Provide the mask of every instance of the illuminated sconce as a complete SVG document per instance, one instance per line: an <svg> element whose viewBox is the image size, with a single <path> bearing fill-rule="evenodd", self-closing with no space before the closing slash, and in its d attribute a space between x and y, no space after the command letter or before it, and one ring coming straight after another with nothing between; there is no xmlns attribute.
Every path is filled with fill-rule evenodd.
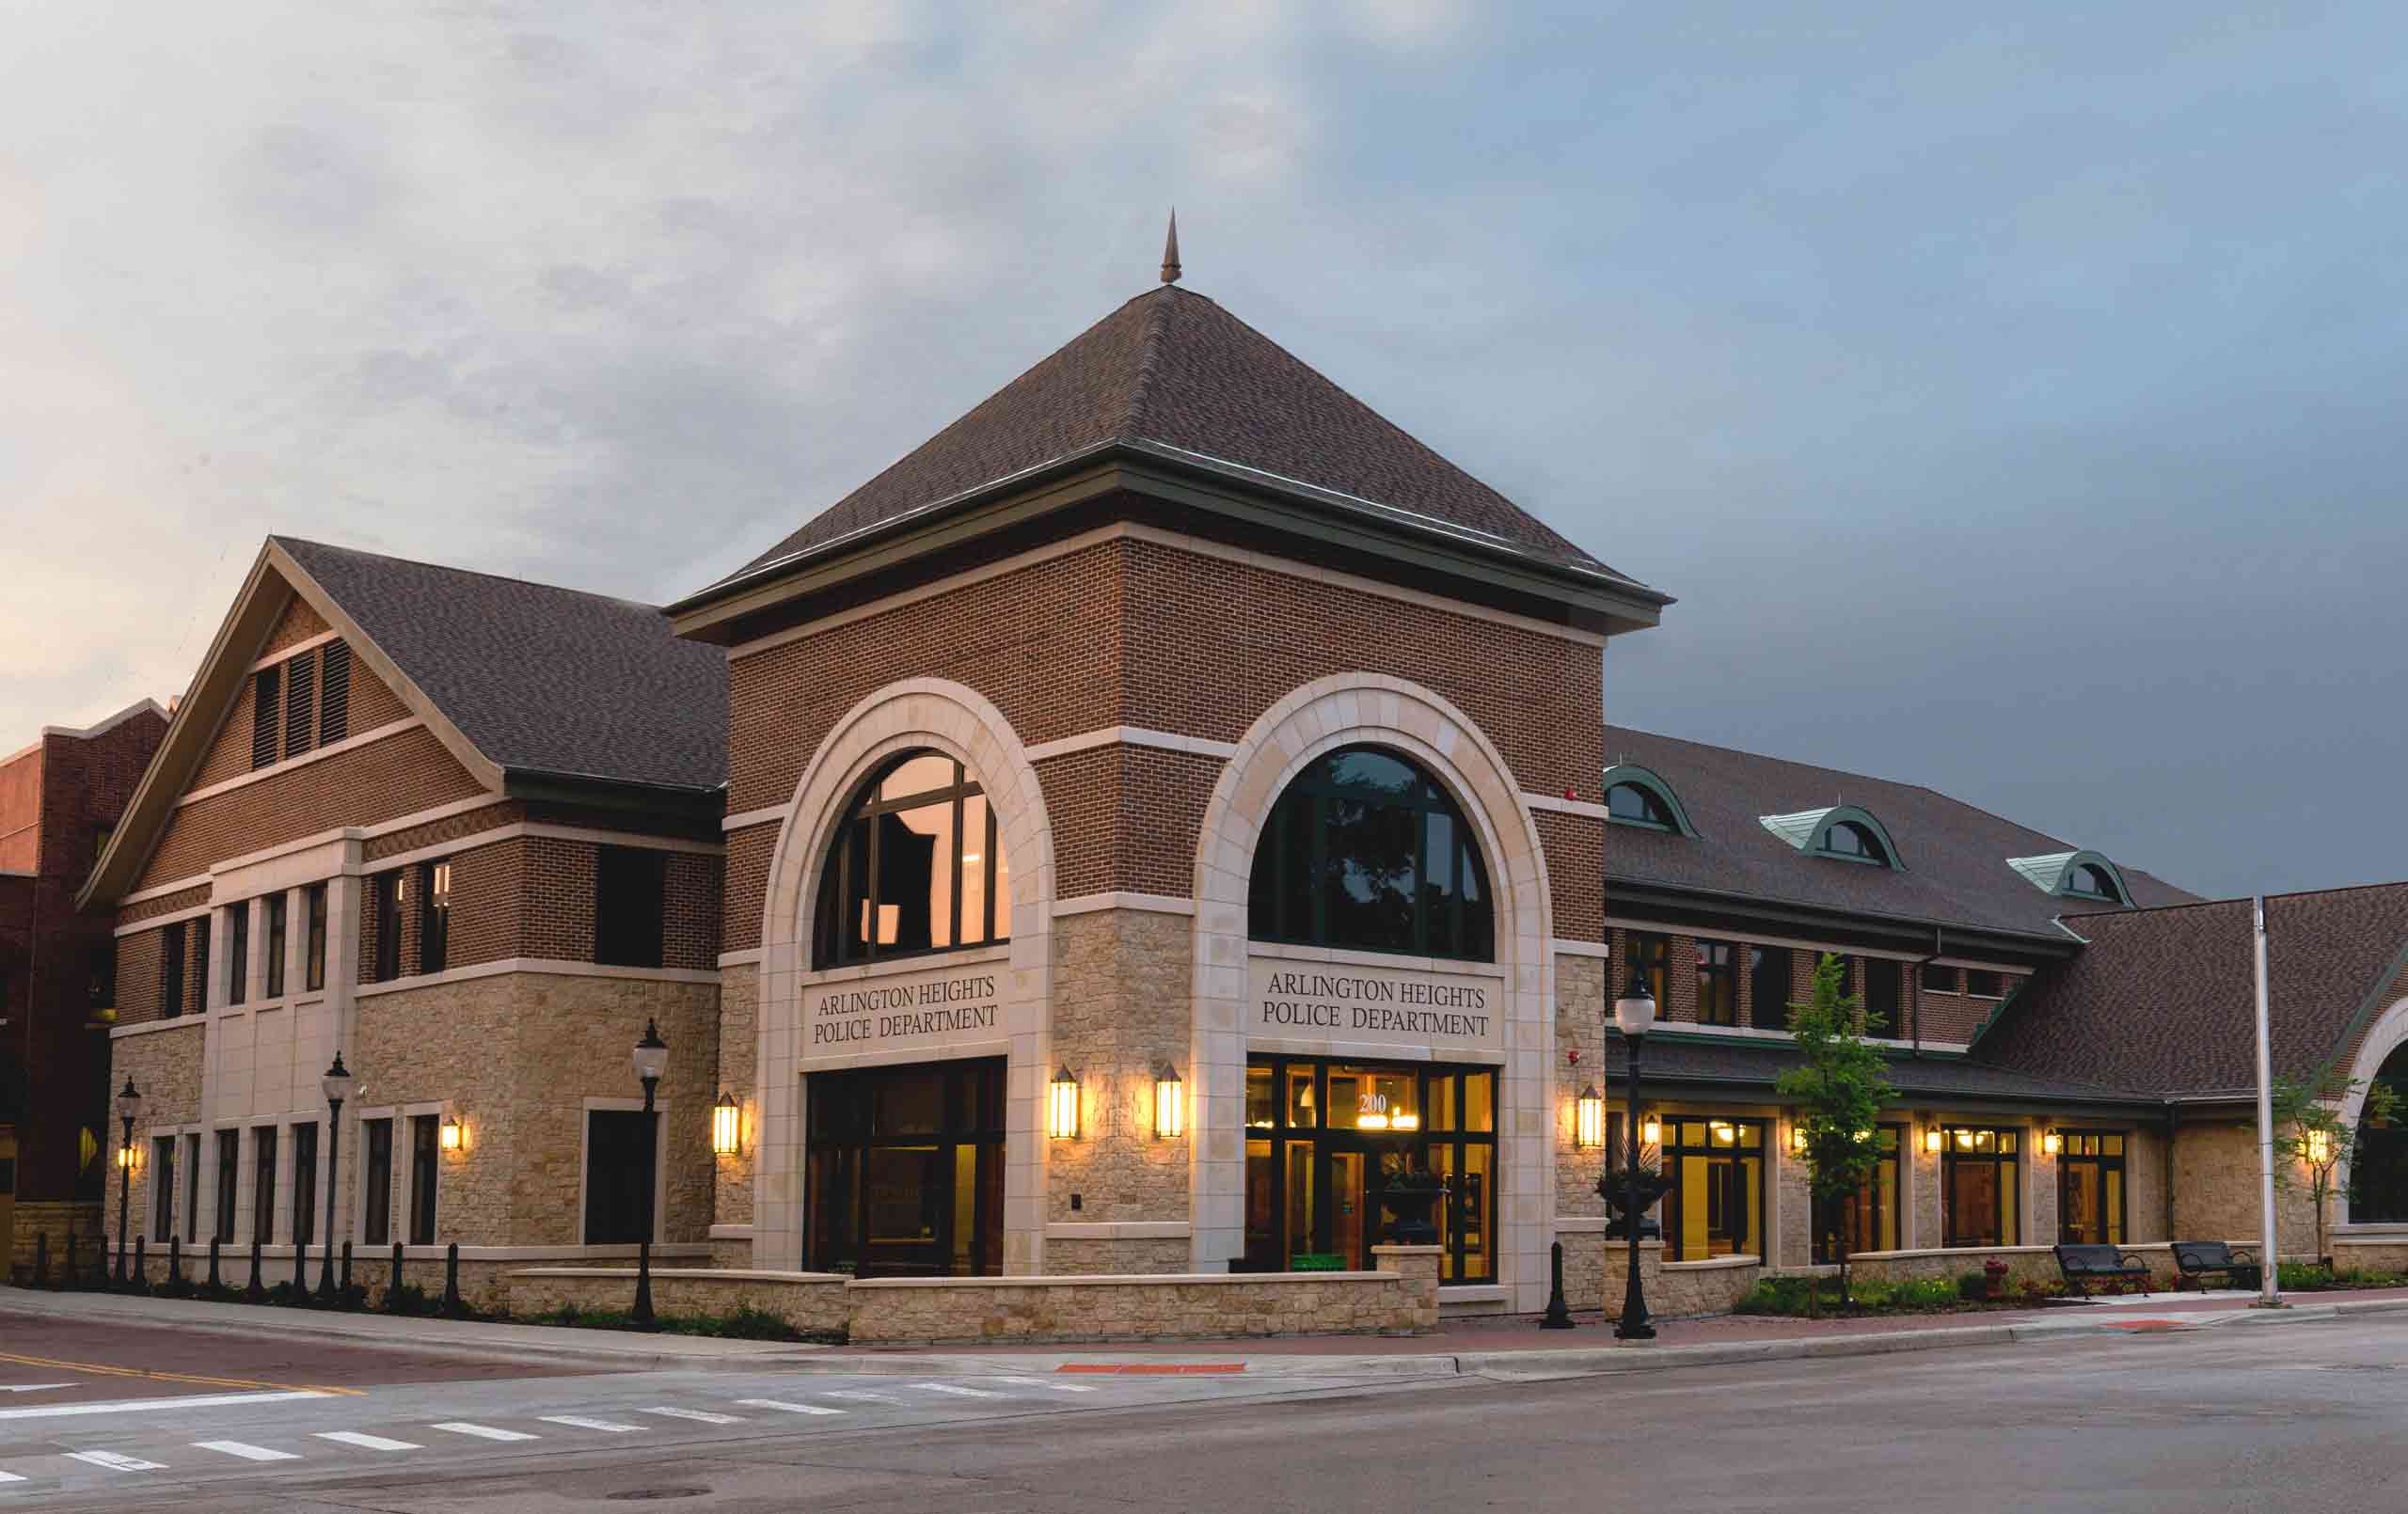
<svg viewBox="0 0 2408 1514"><path fill-rule="evenodd" d="M1790 1132L1790 1146L1794 1154L1802 1156L1807 1152L1809 1145L1809 1134L1803 1124L1793 1124Z"/></svg>
<svg viewBox="0 0 2408 1514"><path fill-rule="evenodd" d="M1184 1128L1183 1083L1173 1066L1165 1060L1156 1068L1154 1093L1154 1130L1157 1140L1172 1140L1181 1136Z"/></svg>
<svg viewBox="0 0 2408 1514"><path fill-rule="evenodd" d="M1392 1113L1389 1120L1389 1128L1396 1130L1417 1130L1419 1123L1418 1113L1407 1112Z"/></svg>
<svg viewBox="0 0 2408 1514"><path fill-rule="evenodd" d="M2332 1141L2330 1132L2320 1130L2312 1130L2305 1133L2305 1150L2307 1160L2314 1165L2321 1166L2330 1159L2332 1153Z"/></svg>
<svg viewBox="0 0 2408 1514"><path fill-rule="evenodd" d="M440 1122L439 1130L439 1143L442 1149L449 1152L459 1152L464 1146L464 1128L454 1117L446 1114Z"/></svg>
<svg viewBox="0 0 2408 1514"><path fill-rule="evenodd" d="M1585 1086L1576 1097L1576 1145L1581 1149L1599 1149L1605 1144L1605 1101L1594 1085Z"/></svg>
<svg viewBox="0 0 2408 1514"><path fill-rule="evenodd" d="M1943 1132L1940 1127L1935 1126L1925 1128L1924 1144L1926 1153L1936 1155L1941 1152L1944 1141Z"/></svg>
<svg viewBox="0 0 2408 1514"><path fill-rule="evenodd" d="M1074 1073L1065 1065L1057 1072L1048 1084L1046 1130L1051 1139L1074 1140L1080 1135L1080 1085Z"/></svg>
<svg viewBox="0 0 2408 1514"><path fill-rule="evenodd" d="M117 1163L122 1170L130 1173L135 1167L135 1149L130 1145L120 1145L117 1154Z"/></svg>
<svg viewBox="0 0 2408 1514"><path fill-rule="evenodd" d="M2045 1154L2052 1157L2061 1154L2063 1147L2063 1137L2056 1128L2052 1128L2044 1132L2042 1138L2042 1149Z"/></svg>
<svg viewBox="0 0 2408 1514"><path fill-rule="evenodd" d="M1643 1118L1640 1126L1642 1143L1649 1145L1660 1145L1662 1138L1662 1122L1658 1115L1651 1113Z"/></svg>
<svg viewBox="0 0 2408 1514"><path fill-rule="evenodd" d="M716 1156L730 1157L737 1155L740 1149L740 1110L731 1093L723 1091L713 1106L711 1132L711 1149Z"/></svg>

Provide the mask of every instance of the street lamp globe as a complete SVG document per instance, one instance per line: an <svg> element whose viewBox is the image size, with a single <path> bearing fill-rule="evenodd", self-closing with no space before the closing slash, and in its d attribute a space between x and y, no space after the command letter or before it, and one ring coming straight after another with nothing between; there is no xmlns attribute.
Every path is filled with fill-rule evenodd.
<svg viewBox="0 0 2408 1514"><path fill-rule="evenodd" d="M1615 1001L1614 1012L1616 1026L1625 1037L1639 1037L1649 1033L1656 1018L1657 1005L1643 977L1634 975L1624 993Z"/></svg>
<svg viewBox="0 0 2408 1514"><path fill-rule="evenodd" d="M657 1083L665 1074L668 1047L658 1033L656 1022L648 1018L644 1035L635 1046L632 1055L633 1068L639 1080L645 1083Z"/></svg>
<svg viewBox="0 0 2408 1514"><path fill-rule="evenodd" d="M138 1121L143 1106L143 1100L129 1075L122 1089L116 1098L115 1105L118 1116L129 1126Z"/></svg>
<svg viewBox="0 0 2408 1514"><path fill-rule="evenodd" d="M321 1084L324 1096L330 1105L339 1106L351 1098L356 1083L356 1078L344 1065L339 1049L328 1070L323 1075Z"/></svg>

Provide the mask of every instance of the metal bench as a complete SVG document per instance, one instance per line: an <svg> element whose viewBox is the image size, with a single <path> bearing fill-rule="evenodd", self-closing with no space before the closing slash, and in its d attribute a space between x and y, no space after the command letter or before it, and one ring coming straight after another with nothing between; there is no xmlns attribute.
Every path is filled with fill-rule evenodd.
<svg viewBox="0 0 2408 1514"><path fill-rule="evenodd" d="M2206 1276L2222 1274L2230 1285L2253 1289L2262 1285L2263 1269L2254 1253L2232 1247L2223 1241L2173 1241L2172 1250L2178 1274L2177 1290L2187 1281L2196 1282L2204 1292Z"/></svg>
<svg viewBox="0 0 2408 1514"><path fill-rule="evenodd" d="M2059 1270L2068 1286L2080 1297L2089 1298L2089 1283L2095 1280L2138 1281L2146 1285L2150 1271L2147 1262L2110 1244L2057 1244L2053 1249Z"/></svg>

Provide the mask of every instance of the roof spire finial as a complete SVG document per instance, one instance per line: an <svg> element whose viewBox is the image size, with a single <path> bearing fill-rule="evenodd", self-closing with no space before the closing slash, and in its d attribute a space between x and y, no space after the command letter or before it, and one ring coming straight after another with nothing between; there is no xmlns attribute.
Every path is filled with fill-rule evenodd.
<svg viewBox="0 0 2408 1514"><path fill-rule="evenodd" d="M1176 212L1174 207L1171 211L1160 277L1164 284L1177 283L1181 275L1177 234Z"/></svg>

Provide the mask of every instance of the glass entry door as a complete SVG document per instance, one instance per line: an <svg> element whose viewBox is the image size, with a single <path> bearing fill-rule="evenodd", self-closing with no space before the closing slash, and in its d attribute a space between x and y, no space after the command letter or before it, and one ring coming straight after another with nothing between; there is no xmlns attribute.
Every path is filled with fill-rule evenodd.
<svg viewBox="0 0 2408 1514"><path fill-rule="evenodd" d="M1000 1275L1002 1269L1004 1059L979 1060L811 1075L807 1083L809 1139L805 1158L805 1266L861 1276Z"/></svg>

